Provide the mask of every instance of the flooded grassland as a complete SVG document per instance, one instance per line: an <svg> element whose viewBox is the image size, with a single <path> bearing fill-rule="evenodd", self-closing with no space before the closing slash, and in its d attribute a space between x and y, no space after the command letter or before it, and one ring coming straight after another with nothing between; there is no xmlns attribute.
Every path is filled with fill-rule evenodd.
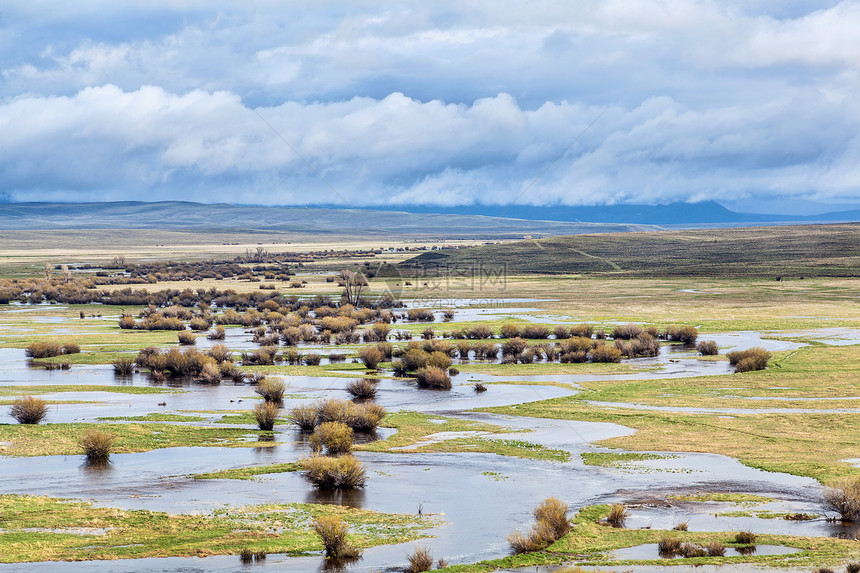
<svg viewBox="0 0 860 573"><path fill-rule="evenodd" d="M193 345L178 345L176 331L118 328L121 314L141 318L145 305L0 305L0 562L0 569L50 570L54 566L91 571L237 570L243 548L267 554L244 567L297 571L318 570L374 571L406 567L406 555L425 545L454 572L569 564L651 572L684 564L794 568L802 571L860 560L856 526L840 520L822 496L825 487L857 477L860 454L860 281L827 278L786 281L595 279L572 277L508 277L494 288L399 279L400 283L370 281L369 294L396 287L404 302L384 338L395 352L370 369L358 357L379 340L277 341L278 354L319 355L319 364L276 359L273 364L250 364L270 324L264 316L259 327L225 323L224 339L210 340L202 330ZM352 454L367 468L364 487L324 489L309 483L301 461L311 455L310 437L291 421L292 410L330 398L354 401L346 386L362 378L370 381L375 396L366 399L387 411L375 431L356 431ZM678 341L660 339L655 355L623 359L619 362L562 361L554 349L566 344L554 331L584 324L593 327L593 343L613 346L612 329L630 324L663 332L672 325L696 327L699 340L714 340L720 353L709 357ZM196 376L157 376L139 363L129 374L115 374L113 363L146 347L211 350L224 343L241 375L205 382ZM506 539L511 532L530 528L533 508L552 495L569 505L572 530L543 551L515 555ZM450 390L421 387L412 371L396 370L408 344L447 355L452 370ZM363 551L361 560L327 560L311 525L315 517L340 514L350 526L349 541ZM252 410L263 402L254 374L285 383L273 431L260 430ZM109 465L86 464L79 439L94 426L115 436ZM17 424L9 408L25 394L46 400L48 416L38 425ZM661 555L656 546L667 536L704 547L712 542L725 545L725 555ZM771 352L767 369L736 373L725 353L755 347ZM546 327L545 337L523 339L528 360L504 358L513 325L521 335L529 325ZM42 358L28 357L24 349L40 341L78 344L80 352ZM308 292L339 295L340 290L322 275L308 274ZM627 508L621 528L604 524L615 503ZM460 338L462 330L487 326L494 338ZM433 320L408 320L408 309L430 309ZM735 541L740 530L756 534L755 544ZM498 347L480 358L480 343ZM371 329L373 321L355 326L359 334ZM277 282L278 291L293 295L291 287Z"/></svg>

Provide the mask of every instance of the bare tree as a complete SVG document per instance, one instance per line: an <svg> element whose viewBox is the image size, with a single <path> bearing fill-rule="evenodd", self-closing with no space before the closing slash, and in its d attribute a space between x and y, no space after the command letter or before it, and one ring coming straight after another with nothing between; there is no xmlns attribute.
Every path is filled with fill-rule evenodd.
<svg viewBox="0 0 860 573"><path fill-rule="evenodd" d="M344 269L340 271L340 278L345 290L344 293L348 303L354 306L358 305L363 287L368 285L367 279L363 274Z"/></svg>

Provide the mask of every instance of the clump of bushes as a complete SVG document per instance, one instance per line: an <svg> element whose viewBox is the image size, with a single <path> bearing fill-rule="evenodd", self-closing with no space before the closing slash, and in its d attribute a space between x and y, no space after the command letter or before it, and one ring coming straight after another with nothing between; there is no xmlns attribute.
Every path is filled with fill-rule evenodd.
<svg viewBox="0 0 860 573"><path fill-rule="evenodd" d="M671 326L666 329L665 337L668 341L677 341L689 346L695 345L698 337L698 331L695 327L689 326L677 327L679 326Z"/></svg>
<svg viewBox="0 0 860 573"><path fill-rule="evenodd" d="M359 352L359 358L366 368L374 370L377 369L379 364L383 358L382 352L376 347L369 346L361 348Z"/></svg>
<svg viewBox="0 0 860 573"><path fill-rule="evenodd" d="M263 397L264 401L277 403L282 401L285 390L285 385L283 381L277 379L263 378L257 385L257 386L254 392Z"/></svg>
<svg viewBox="0 0 860 573"><path fill-rule="evenodd" d="M221 325L217 325L208 335L209 340L224 340L226 336L225 328Z"/></svg>
<svg viewBox="0 0 860 573"><path fill-rule="evenodd" d="M427 366L417 370L415 374L419 387L439 389L450 389L452 386L450 377L447 371L437 366Z"/></svg>
<svg viewBox="0 0 860 573"><path fill-rule="evenodd" d="M320 538L324 547L326 557L337 559L349 559L358 557L360 553L357 549L348 543L346 538L348 531L348 525L341 517L334 515L324 515L312 521L312 526L315 532Z"/></svg>
<svg viewBox="0 0 860 573"><path fill-rule="evenodd" d="M288 416L289 420L300 428L301 431L306 432L312 432L317 424L317 407L310 405L300 405L300 406L293 407Z"/></svg>
<svg viewBox="0 0 860 573"><path fill-rule="evenodd" d="M321 354L317 353L310 353L304 356L304 360L305 365L312 366L318 366L321 361Z"/></svg>
<svg viewBox="0 0 860 573"><path fill-rule="evenodd" d="M407 555L408 565L405 570L408 573L421 573L431 570L433 566L433 557L428 547L416 547L413 553Z"/></svg>
<svg viewBox="0 0 860 573"><path fill-rule="evenodd" d="M716 541L710 541L705 547L706 550L709 556L725 556L726 546L722 542Z"/></svg>
<svg viewBox="0 0 860 573"><path fill-rule="evenodd" d="M375 397L377 390L376 380L364 378L364 379L355 380L348 383L346 389L348 393L357 399L369 399Z"/></svg>
<svg viewBox="0 0 860 573"><path fill-rule="evenodd" d="M36 341L27 346L25 353L27 357L34 358L47 358L69 354L76 354L80 352L80 348L78 344L70 342L62 344L51 341Z"/></svg>
<svg viewBox="0 0 860 573"><path fill-rule="evenodd" d="M272 431L279 412L279 408L275 403L266 401L262 403L254 406L253 413L254 417L257 422L259 429L265 431Z"/></svg>
<svg viewBox="0 0 860 573"><path fill-rule="evenodd" d="M132 374L134 369L134 361L131 357L127 357L123 356L116 359L113 363L113 369L115 374L121 376L128 376Z"/></svg>
<svg viewBox="0 0 860 573"><path fill-rule="evenodd" d="M83 451L86 458L87 463L93 465L103 465L108 462L115 438L113 434L94 428L87 429L79 440L79 444Z"/></svg>
<svg viewBox="0 0 860 573"><path fill-rule="evenodd" d="M860 518L860 478L853 479L844 479L824 488L823 495L825 506L839 514L841 520L851 522Z"/></svg>
<svg viewBox="0 0 860 573"><path fill-rule="evenodd" d="M178 332L178 338L179 344L184 345L194 345L196 342L196 335L190 331L185 330Z"/></svg>
<svg viewBox="0 0 860 573"><path fill-rule="evenodd" d="M314 456L300 461L307 479L315 486L320 489L357 488L364 486L366 479L366 471L364 465L354 456L349 454L337 457Z"/></svg>
<svg viewBox="0 0 860 573"><path fill-rule="evenodd" d="M715 355L719 355L719 348L716 342L712 340L708 341L699 341L696 347L697 351L702 355L706 356Z"/></svg>
<svg viewBox="0 0 860 573"><path fill-rule="evenodd" d="M673 557L679 553L682 545L682 541L674 537L665 534L658 543L658 554L662 557Z"/></svg>
<svg viewBox="0 0 860 573"><path fill-rule="evenodd" d="M604 344L601 344L592 349L591 354L591 358L593 362L604 363L617 363L621 361L622 353L618 348Z"/></svg>
<svg viewBox="0 0 860 573"><path fill-rule="evenodd" d="M47 403L42 399L28 395L17 399L13 403L10 410L10 415L21 424L39 424L47 415Z"/></svg>
<svg viewBox="0 0 860 573"><path fill-rule="evenodd" d="M556 497L550 497L543 501L533 512L535 523L527 536L518 531L508 536L507 540L513 549L518 553L525 553L540 550L552 544L570 531L570 525L567 516L569 506Z"/></svg>
<svg viewBox="0 0 860 573"><path fill-rule="evenodd" d="M637 337L626 340L620 339L615 339L615 347L620 351L622 355L630 358L643 357L651 357L659 355L660 346L658 341L654 337L647 333L642 333Z"/></svg>
<svg viewBox="0 0 860 573"><path fill-rule="evenodd" d="M609 513L606 518L606 522L613 527L618 528L623 527L627 517L627 510L625 506L621 504L614 504L611 508Z"/></svg>
<svg viewBox="0 0 860 573"><path fill-rule="evenodd" d="M289 419L303 431L310 432L317 426L326 422L341 422L358 432L367 432L374 431L382 418L386 415L385 409L378 404L372 402L357 404L347 400L333 399L325 399L311 406L306 405L294 407L289 414Z"/></svg>
<svg viewBox="0 0 860 573"><path fill-rule="evenodd" d="M637 338L644 332L640 325L633 324L627 324L625 325L617 326L613 329L612 338L617 340L619 339L628 340L633 338Z"/></svg>
<svg viewBox="0 0 860 573"><path fill-rule="evenodd" d="M741 531L736 533L735 538L735 542L739 544L746 544L744 545L754 544L756 541L756 536L753 532L749 531Z"/></svg>
<svg viewBox="0 0 860 573"><path fill-rule="evenodd" d="M726 355L731 365L735 367L736 372L742 372L762 370L766 368L769 360L771 357L771 353L763 348L759 347L755 347L745 350L729 352Z"/></svg>
<svg viewBox="0 0 860 573"><path fill-rule="evenodd" d="M326 422L316 427L310 438L310 444L314 453L320 453L324 448L327 454L335 454L350 453L353 443L353 430L348 426L341 422Z"/></svg>

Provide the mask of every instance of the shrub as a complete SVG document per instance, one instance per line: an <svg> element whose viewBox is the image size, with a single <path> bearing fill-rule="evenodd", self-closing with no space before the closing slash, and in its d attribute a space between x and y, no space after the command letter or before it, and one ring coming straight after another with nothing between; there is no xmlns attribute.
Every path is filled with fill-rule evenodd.
<svg viewBox="0 0 860 573"><path fill-rule="evenodd" d="M503 354L507 354L518 355L522 353L526 348L528 344L523 338L515 337L507 341L502 344L502 350Z"/></svg>
<svg viewBox="0 0 860 573"><path fill-rule="evenodd" d="M260 430L267 431L273 430L275 422L279 412L279 408L275 403L266 401L260 404L255 405L253 412L254 417L256 420Z"/></svg>
<svg viewBox="0 0 860 573"><path fill-rule="evenodd" d="M569 506L557 497L550 497L543 501L533 512L534 517L537 522L545 522L551 526L553 534L556 540L559 539L570 531L570 525L567 515Z"/></svg>
<svg viewBox="0 0 860 573"><path fill-rule="evenodd" d="M687 521L683 521L676 524L673 528L674 530L681 531L688 531L688 523Z"/></svg>
<svg viewBox="0 0 860 573"><path fill-rule="evenodd" d="M249 548L244 548L240 551L239 555L241 562L246 563L250 563L253 558L253 551Z"/></svg>
<svg viewBox="0 0 860 573"><path fill-rule="evenodd" d="M753 532L749 531L741 531L736 533L735 538L735 542L739 544L754 544L756 540L756 536Z"/></svg>
<svg viewBox="0 0 860 573"><path fill-rule="evenodd" d="M434 366L427 366L416 371L415 376L420 387L426 387L438 389L450 389L452 385L447 371L441 368Z"/></svg>
<svg viewBox="0 0 860 573"><path fill-rule="evenodd" d="M682 543L679 549L679 554L686 558L702 557L707 555L708 553L706 549L699 545L694 543Z"/></svg>
<svg viewBox="0 0 860 573"><path fill-rule="evenodd" d="M508 536L507 540L513 549L518 553L523 553L535 551L545 548L559 539L571 529L567 518L568 506L557 498L552 497L543 501L533 512L536 521L527 536L518 531Z"/></svg>
<svg viewBox="0 0 860 573"><path fill-rule="evenodd" d="M571 332L567 327L563 326L556 326L553 330L553 334L556 340L561 340L566 339L571 336Z"/></svg>
<svg viewBox="0 0 860 573"><path fill-rule="evenodd" d="M719 348L716 342L712 340L708 341L699 341L696 347L698 351L701 355L719 355Z"/></svg>
<svg viewBox="0 0 860 573"><path fill-rule="evenodd" d="M509 339L514 338L518 338L520 335L520 330L518 325L509 323L505 323L500 328L500 333L503 338L507 338Z"/></svg>
<svg viewBox="0 0 860 573"><path fill-rule="evenodd" d="M26 347L25 352L26 356L33 358L47 358L61 355L63 352L63 348L58 342L44 341L38 341L32 343Z"/></svg>
<svg viewBox="0 0 860 573"><path fill-rule="evenodd" d="M691 326L678 327L676 326L671 326L667 328L665 336L667 340L674 341L678 341L690 346L695 345L698 336L698 332L696 328Z"/></svg>
<svg viewBox="0 0 860 573"><path fill-rule="evenodd" d="M209 384L216 384L221 382L222 378L222 370L214 359L210 359L213 361L204 363L204 364L198 375L200 381Z"/></svg>
<svg viewBox="0 0 860 573"><path fill-rule="evenodd" d="M318 353L310 353L304 356L304 361L305 365L312 366L318 366L321 361L321 355Z"/></svg>
<svg viewBox="0 0 860 573"><path fill-rule="evenodd" d="M621 351L622 355L631 358L647 356L656 356L659 354L660 346L658 341L653 337L646 333L642 333L639 337L628 340L619 339L615 340L615 347Z"/></svg>
<svg viewBox="0 0 860 573"><path fill-rule="evenodd" d="M680 552L682 541L679 539L666 535L664 535L658 543L658 554L663 557L673 557Z"/></svg>
<svg viewBox="0 0 860 573"><path fill-rule="evenodd" d="M231 361L232 353L226 345L218 343L219 344L215 344L208 350L207 355L211 357L220 363L222 362Z"/></svg>
<svg viewBox="0 0 860 573"><path fill-rule="evenodd" d="M583 363L587 361L588 357L587 352L583 351L576 351L572 352L566 352L560 356L560 363Z"/></svg>
<svg viewBox="0 0 860 573"><path fill-rule="evenodd" d="M79 444L85 454L87 463L94 465L106 464L109 459L115 436L107 432L94 428L87 429L79 440Z"/></svg>
<svg viewBox="0 0 860 573"><path fill-rule="evenodd" d="M312 521L312 526L315 532L320 538L324 547L326 557L337 559L348 559L358 557L359 551L347 542L346 537L348 530L348 524L340 517L336 515L324 515Z"/></svg>
<svg viewBox="0 0 860 573"><path fill-rule="evenodd" d="M192 345L196 343L196 335L189 331L182 331L178 333L178 338L179 344L184 345Z"/></svg>
<svg viewBox="0 0 860 573"><path fill-rule="evenodd" d="M570 335L573 336L585 338L593 338L594 330L592 325L583 323L570 328Z"/></svg>
<svg viewBox="0 0 860 573"><path fill-rule="evenodd" d="M522 337L526 339L547 339L549 336L549 330L547 327L540 325L528 325L524 327L522 333Z"/></svg>
<svg viewBox="0 0 860 573"><path fill-rule="evenodd" d="M338 457L331 457L315 456L301 460L302 467L306 472L306 478L315 486L320 489L353 488L363 487L366 480L366 471L363 465L357 458L349 454Z"/></svg>
<svg viewBox="0 0 860 573"><path fill-rule="evenodd" d="M414 553L407 555L408 565L405 570L408 573L420 573L428 571L433 568L433 559L429 549L426 547L416 547Z"/></svg>
<svg viewBox="0 0 860 573"><path fill-rule="evenodd" d="M444 370L446 370L451 367L452 361L450 357L446 354L439 351L435 351L430 354L427 363L427 367L435 367Z"/></svg>
<svg viewBox="0 0 860 573"><path fill-rule="evenodd" d="M62 354L75 354L80 353L80 346L77 344L72 342L68 342L63 344L62 349Z"/></svg>
<svg viewBox="0 0 860 573"><path fill-rule="evenodd" d="M42 399L27 395L14 401L10 410L10 415L21 424L37 424L43 420L47 415L47 403Z"/></svg>
<svg viewBox="0 0 860 573"><path fill-rule="evenodd" d="M201 317L197 317L190 320L189 325L192 330L197 331L203 331L208 330L211 325L209 320Z"/></svg>
<svg viewBox="0 0 860 573"><path fill-rule="evenodd" d="M493 336L492 330L489 326L485 325L476 325L465 329L465 334L466 338L473 339L487 339Z"/></svg>
<svg viewBox="0 0 860 573"><path fill-rule="evenodd" d="M822 495L826 507L838 513L842 521L854 521L860 518L860 478L854 479L844 479L824 488Z"/></svg>
<svg viewBox="0 0 860 573"><path fill-rule="evenodd" d="M483 383L479 382L475 382L473 385L474 391L477 393L482 393L488 390L486 387Z"/></svg>
<svg viewBox="0 0 860 573"><path fill-rule="evenodd" d="M617 363L621 361L622 354L620 350L614 347L603 344L594 348L591 352L591 358L593 362L606 363Z"/></svg>
<svg viewBox="0 0 860 573"><path fill-rule="evenodd" d="M744 372L765 369L769 360L771 357L771 353L760 347L754 347L746 350L729 352L726 355L731 365L736 367L736 372Z"/></svg>
<svg viewBox="0 0 860 573"><path fill-rule="evenodd" d="M348 419L344 422L356 431L363 432L370 432L375 430L382 418L386 415L386 411L381 405L373 403L367 403L358 405L352 404L348 411Z"/></svg>
<svg viewBox="0 0 860 573"><path fill-rule="evenodd" d="M367 369L377 369L378 365L383 359L382 353L377 347L363 347L359 352L359 358Z"/></svg>
<svg viewBox="0 0 860 573"><path fill-rule="evenodd" d="M124 376L128 376L132 374L134 367L134 361L131 357L127 357L123 356L116 359L113 363L113 370L116 375Z"/></svg>
<svg viewBox="0 0 860 573"><path fill-rule="evenodd" d="M346 388L347 392L355 398L358 399L366 399L373 398L377 392L377 385L375 380L366 378L349 382Z"/></svg>
<svg viewBox="0 0 860 573"><path fill-rule="evenodd" d="M329 355L329 361L332 363L338 362L342 362L346 359L346 355L341 353L332 353L330 354Z"/></svg>
<svg viewBox="0 0 860 573"><path fill-rule="evenodd" d="M854 562L850 562L846 564L846 573L860 573L860 563Z"/></svg>
<svg viewBox="0 0 860 573"><path fill-rule="evenodd" d="M304 432L312 432L316 426L317 420L317 409L315 406L307 405L301 405L293 408L288 415L288 419L297 426Z"/></svg>
<svg viewBox="0 0 860 573"><path fill-rule="evenodd" d="M225 328L221 325L217 325L208 335L209 340L224 340L226 336Z"/></svg>
<svg viewBox="0 0 860 573"><path fill-rule="evenodd" d="M611 526L616 528L623 527L627 517L627 509L621 504L614 504L611 508L606 520Z"/></svg>
<svg viewBox="0 0 860 573"><path fill-rule="evenodd" d="M266 402L281 402L285 391L285 385L283 381L278 379L263 378L258 384L254 392L263 397Z"/></svg>
<svg viewBox="0 0 860 573"><path fill-rule="evenodd" d="M459 340L456 345L458 357L462 360L469 360L469 353L471 349L471 346L469 342L465 340Z"/></svg>
<svg viewBox="0 0 860 573"><path fill-rule="evenodd" d="M426 366L430 355L422 350L418 349L410 349L401 355L399 362L396 366L399 371L404 372L414 372Z"/></svg>
<svg viewBox="0 0 860 573"><path fill-rule="evenodd" d="M724 544L718 541L710 541L705 547L706 550L709 556L725 556L726 547Z"/></svg>
<svg viewBox="0 0 860 573"><path fill-rule="evenodd" d="M132 316L124 315L119 319L119 327L122 329L133 329L137 326L135 320Z"/></svg>
<svg viewBox="0 0 860 573"><path fill-rule="evenodd" d="M643 329L639 325L633 324L627 324L622 326L618 326L613 329L612 338L617 339L627 339L636 338L643 333Z"/></svg>
<svg viewBox="0 0 860 573"><path fill-rule="evenodd" d="M407 319L410 321L433 321L435 317L432 309L423 308L425 309L407 309Z"/></svg>
<svg viewBox="0 0 860 573"><path fill-rule="evenodd" d="M393 357L394 348L392 344L387 342L381 342L377 343L376 347L382 355L382 360L389 360Z"/></svg>
<svg viewBox="0 0 860 573"><path fill-rule="evenodd" d="M353 430L348 426L341 422L327 422L318 426L310 437L310 444L314 453L320 453L324 448L328 454L333 454L350 453L353 443Z"/></svg>

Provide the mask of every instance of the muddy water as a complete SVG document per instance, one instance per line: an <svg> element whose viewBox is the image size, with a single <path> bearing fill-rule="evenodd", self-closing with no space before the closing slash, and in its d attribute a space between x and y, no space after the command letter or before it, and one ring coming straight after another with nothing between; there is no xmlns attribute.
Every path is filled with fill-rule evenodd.
<svg viewBox="0 0 860 573"><path fill-rule="evenodd" d="M362 560L344 567L348 570L369 571L405 564L405 555L416 545L429 545L435 555L455 564L507 556L506 534L530 524L532 508L548 495L559 495L575 508L593 503L646 498L657 492L689 490L756 492L786 500L794 512L820 513L819 488L814 480L753 470L725 457L702 454L679 454L621 470L583 465L579 453L602 450L590 443L632 432L619 425L508 417L465 412L474 407L516 404L572 394L576 391L555 386L494 384L482 395L473 392L469 381L549 381L570 384L593 379L632 379L677 377L730 372L725 362L698 361L693 354L666 347L657 358L633 361L644 366L658 366L661 370L614 376L572 375L501 377L463 373L454 378L455 388L447 392L417 389L411 381L381 380L377 401L390 410L413 410L468 418L531 432L496 435L489 438L522 440L572 452L570 463L553 463L482 454L395 454L357 453L370 470L367 488L358 492L318 493L297 473L278 474L251 481L189 479L188 475L221 469L293 461L308 454L306 438L290 428L279 428L275 438L279 445L242 448L176 448L113 456L111 467L99 471L84 467L80 456L0 459L0 492L86 498L108 507L139 508L175 512L204 512L227 505L285 502L337 503L382 511L413 513L421 510L444 517L445 525L434 530L435 539L366 551ZM60 404L52 406L48 422L92 420L100 416L139 415L157 411L208 410L248 410L255 402L252 386L227 382L213 387L182 381L161 385L178 393L137 395L101 392L57 393L47 399L94 400L100 404ZM668 528L682 516L693 527L727 531L741 528L764 532L777 525L799 535L833 535L824 522L779 522L752 518L710 519L714 508L693 506L644 508L632 512L631 523ZM87 571L149 571L172 570L230 571L261 568L294 571L324 570L320 556L301 558L271 556L262 564L241 567L236 556L201 559L148 559L125 562L63 564L64 569ZM87 384L151 386L148 376L115 377L110 366L75 366L69 371L47 371L28 367L23 351L0 349L0 385ZM286 407L323 397L346 398L346 378L288 377ZM770 344L751 332L725 336L718 344L739 347ZM228 344L236 349L249 336L239 329L228 329ZM26 565L27 571L51 571L51 564ZM3 409L0 423L12 421ZM381 428L377 437L384 438L391 432ZM213 422L218 416L202 414Z"/></svg>

